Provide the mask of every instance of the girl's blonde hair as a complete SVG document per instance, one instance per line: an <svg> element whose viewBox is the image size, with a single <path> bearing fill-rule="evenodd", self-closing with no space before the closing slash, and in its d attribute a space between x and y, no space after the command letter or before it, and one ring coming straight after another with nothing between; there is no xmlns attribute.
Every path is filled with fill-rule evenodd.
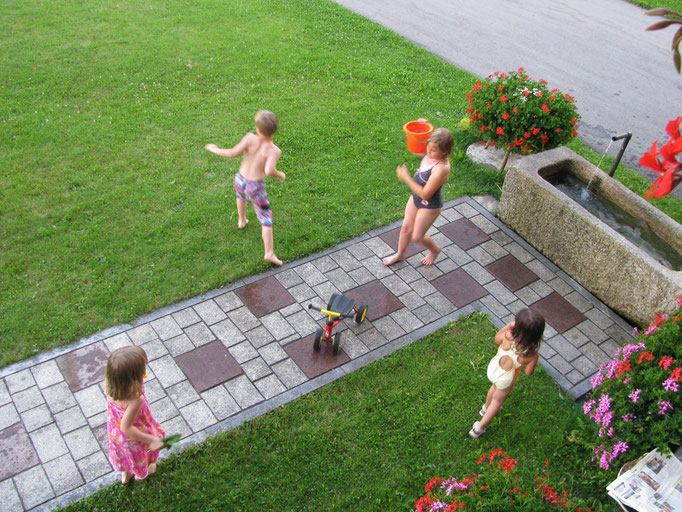
<svg viewBox="0 0 682 512"><path fill-rule="evenodd" d="M514 342L519 354L525 356L530 356L535 354L539 349L545 327L545 320L543 316L537 312L529 308L523 308L516 313L514 326L511 330L512 337L514 338Z"/></svg>
<svg viewBox="0 0 682 512"><path fill-rule="evenodd" d="M451 132L446 128L441 127L434 130L427 139L427 143L431 142L436 144L440 150L446 156L450 155L453 149L454 145L454 138Z"/></svg>
<svg viewBox="0 0 682 512"><path fill-rule="evenodd" d="M144 375L147 362L147 357L145 351L141 348L137 346L127 346L115 350L108 358L105 374L105 386L106 392L112 400L122 401L135 399L141 394Z"/></svg>

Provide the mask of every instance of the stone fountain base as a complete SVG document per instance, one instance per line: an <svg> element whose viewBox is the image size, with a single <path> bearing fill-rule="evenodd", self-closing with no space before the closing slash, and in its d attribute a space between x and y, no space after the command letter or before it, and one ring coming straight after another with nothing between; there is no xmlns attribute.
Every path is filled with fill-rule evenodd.
<svg viewBox="0 0 682 512"><path fill-rule="evenodd" d="M682 272L669 269L590 213L543 178L557 172L568 171L583 182L595 184L595 192L619 205L636 218L643 219L656 234L682 254L682 226L583 158L567 148L563 147L526 157L508 167L498 211L499 218L589 291L621 315L641 325L650 324L656 312L672 310L676 303L675 295L682 292Z"/></svg>

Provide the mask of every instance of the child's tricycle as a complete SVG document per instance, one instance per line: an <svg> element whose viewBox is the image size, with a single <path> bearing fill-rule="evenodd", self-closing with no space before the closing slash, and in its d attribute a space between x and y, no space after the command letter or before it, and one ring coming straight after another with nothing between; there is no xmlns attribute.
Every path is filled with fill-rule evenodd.
<svg viewBox="0 0 682 512"><path fill-rule="evenodd" d="M365 303L356 308L354 300L349 297L337 293L333 293L327 305L327 309L318 309L322 313L329 316L324 329L320 328L316 330L313 346L314 351L319 351L322 340L327 344L332 343L332 350L334 354L338 353L341 337L341 333L337 333L332 337L332 330L342 319L355 317L355 320L358 325L364 322L367 312L368 307ZM312 303L308 305L308 309L316 309Z"/></svg>

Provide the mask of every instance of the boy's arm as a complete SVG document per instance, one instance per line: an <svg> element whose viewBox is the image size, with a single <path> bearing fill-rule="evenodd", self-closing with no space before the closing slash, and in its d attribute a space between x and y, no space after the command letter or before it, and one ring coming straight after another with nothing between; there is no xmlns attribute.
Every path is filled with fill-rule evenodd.
<svg viewBox="0 0 682 512"><path fill-rule="evenodd" d="M248 147L248 142L249 134L246 134L241 140L238 144L231 148L227 149L222 149L214 144L208 144L204 147L209 151L220 156L231 158L239 157Z"/></svg>
<svg viewBox="0 0 682 512"><path fill-rule="evenodd" d="M276 169L276 164L281 154L281 149L277 148L271 152L267 158L265 163L265 167L264 171L267 176L273 176L279 178L280 182L284 182L286 177L285 173L281 172Z"/></svg>

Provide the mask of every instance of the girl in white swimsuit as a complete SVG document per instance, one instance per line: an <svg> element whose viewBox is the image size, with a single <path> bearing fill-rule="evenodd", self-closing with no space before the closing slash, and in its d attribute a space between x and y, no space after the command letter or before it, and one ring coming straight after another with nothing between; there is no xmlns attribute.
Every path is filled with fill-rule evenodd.
<svg viewBox="0 0 682 512"><path fill-rule="evenodd" d="M494 340L499 346L497 353L491 360L488 366L487 375L491 383L486 400L479 413L483 418L475 423L469 433L470 437L477 438L485 433L487 424L493 419L510 393L523 366L527 375L532 375L539 358L539 349L545 325L545 321L541 314L525 307L517 313L514 322L508 324L497 332Z"/></svg>

